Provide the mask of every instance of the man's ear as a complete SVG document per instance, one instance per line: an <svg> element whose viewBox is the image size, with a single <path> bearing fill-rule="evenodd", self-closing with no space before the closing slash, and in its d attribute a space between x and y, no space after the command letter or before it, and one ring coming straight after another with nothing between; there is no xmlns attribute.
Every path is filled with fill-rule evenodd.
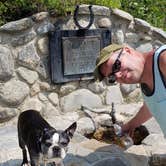
<svg viewBox="0 0 166 166"><path fill-rule="evenodd" d="M77 127L77 123L75 121L73 124L68 127L65 131L69 136L71 138L72 138Z"/></svg>
<svg viewBox="0 0 166 166"><path fill-rule="evenodd" d="M127 53L131 54L132 51L130 47L126 46L125 45L124 49Z"/></svg>

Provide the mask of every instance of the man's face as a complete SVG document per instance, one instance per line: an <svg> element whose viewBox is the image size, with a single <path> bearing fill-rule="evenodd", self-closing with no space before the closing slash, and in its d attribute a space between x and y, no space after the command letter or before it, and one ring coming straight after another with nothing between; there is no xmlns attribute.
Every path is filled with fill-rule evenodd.
<svg viewBox="0 0 166 166"><path fill-rule="evenodd" d="M122 83L132 84L135 83L139 83L143 70L143 66L142 59L135 53L137 52L133 50L129 50L129 48L123 48L122 53L121 50L119 50L114 53L113 54L107 61L100 66L100 71L102 75L106 77L110 77L112 74L113 73L117 82ZM120 62L120 66L115 67L119 69L114 71L117 71L115 72L113 71L115 66L117 65L114 64L118 61L117 60ZM121 56L120 54L121 51Z"/></svg>

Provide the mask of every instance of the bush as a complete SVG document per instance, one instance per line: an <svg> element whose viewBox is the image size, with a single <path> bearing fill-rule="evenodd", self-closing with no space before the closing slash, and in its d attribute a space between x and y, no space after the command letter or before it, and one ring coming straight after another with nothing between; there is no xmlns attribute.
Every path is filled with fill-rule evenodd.
<svg viewBox="0 0 166 166"><path fill-rule="evenodd" d="M156 0L158 1L150 0L129 0L131 1L125 0L121 0L121 6L122 10L124 10L130 13L135 17L140 18L147 21L148 22L157 27L158 27L162 28L166 30L166 11L165 13L166 5L166 1L164 0Z"/></svg>
<svg viewBox="0 0 166 166"><path fill-rule="evenodd" d="M100 5L110 7L120 7L120 0L1 0L0 5L0 25L1 25L7 22L17 20L26 17L30 16L33 14L43 11L48 11L48 12L52 11L56 13L58 15L65 15L68 13L72 13L74 9L77 4L87 4Z"/></svg>
<svg viewBox="0 0 166 166"><path fill-rule="evenodd" d="M35 13L45 9L45 7L43 3L39 3L42 1L40 0L29 0L31 1L23 0L2 0L0 3L0 24L5 23L9 21L12 21L29 16Z"/></svg>
<svg viewBox="0 0 166 166"><path fill-rule="evenodd" d="M1 25L7 22L17 20L26 17L30 16L33 14L43 11L53 12L57 14L58 15L65 15L69 13L72 13L74 9L77 4L88 4L106 6L110 8L120 8L125 11L130 13L131 14L135 17L145 20L155 26L161 28L166 29L166 14L165 16L166 1L164 0L156 0L158 1L150 0L118 0L1 0L0 3L0 25Z"/></svg>

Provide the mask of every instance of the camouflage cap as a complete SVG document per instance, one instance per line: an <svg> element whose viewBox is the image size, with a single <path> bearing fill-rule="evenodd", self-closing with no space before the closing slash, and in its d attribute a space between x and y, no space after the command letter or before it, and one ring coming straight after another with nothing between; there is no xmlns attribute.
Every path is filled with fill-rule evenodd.
<svg viewBox="0 0 166 166"><path fill-rule="evenodd" d="M101 81L103 78L103 77L100 72L99 69L100 65L102 64L108 60L112 54L114 52L124 47L122 46L124 45L112 44L111 45L104 47L101 51L99 56L96 61L96 67L94 71L94 76L95 80Z"/></svg>

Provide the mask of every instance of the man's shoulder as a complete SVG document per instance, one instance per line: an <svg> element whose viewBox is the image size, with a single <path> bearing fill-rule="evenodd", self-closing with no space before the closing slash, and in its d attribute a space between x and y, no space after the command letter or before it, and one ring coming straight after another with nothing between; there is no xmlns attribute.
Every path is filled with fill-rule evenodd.
<svg viewBox="0 0 166 166"><path fill-rule="evenodd" d="M161 54L159 58L159 66L160 66L160 69L162 73L164 74L164 76L166 76L166 50L164 50ZM165 74L164 73L165 73Z"/></svg>

